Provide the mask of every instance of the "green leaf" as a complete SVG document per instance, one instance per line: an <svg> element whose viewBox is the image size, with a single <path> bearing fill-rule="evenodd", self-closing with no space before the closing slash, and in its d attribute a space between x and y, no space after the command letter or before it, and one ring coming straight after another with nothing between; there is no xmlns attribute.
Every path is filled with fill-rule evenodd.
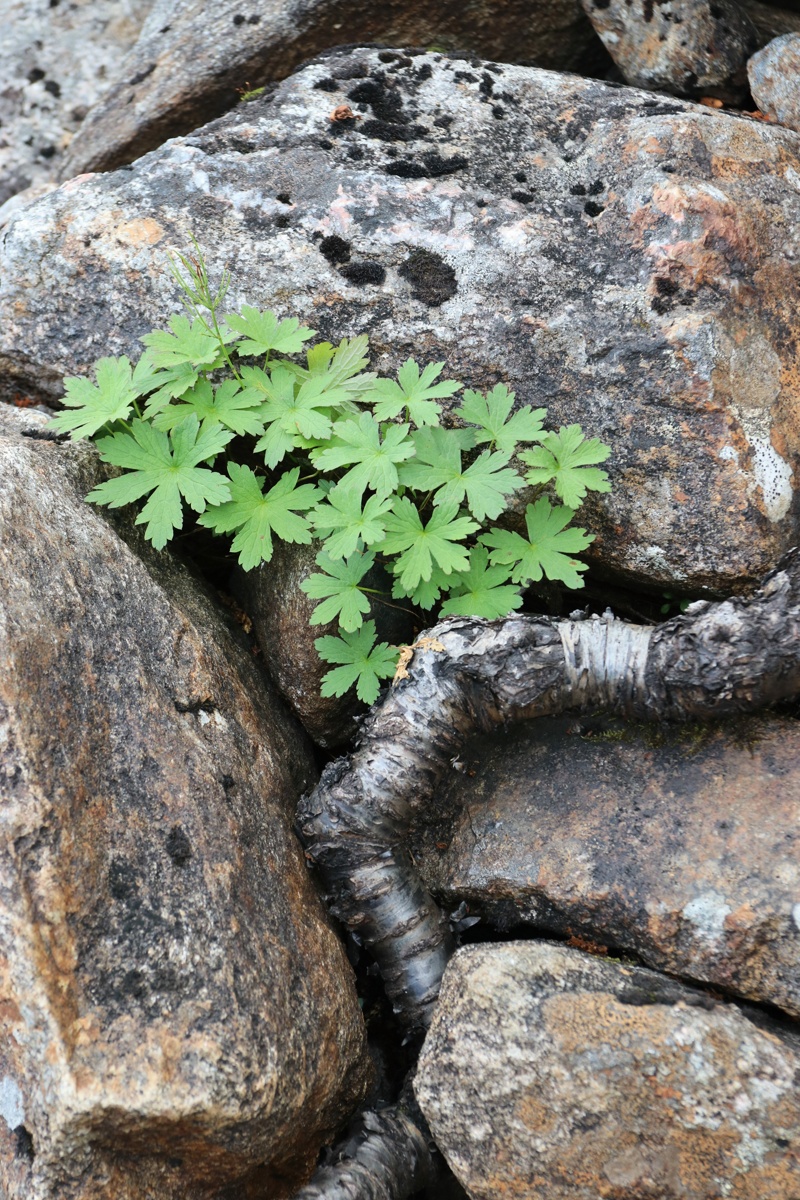
<svg viewBox="0 0 800 1200"><path fill-rule="evenodd" d="M395 672L399 649L384 642L375 645L376 629L375 622L367 620L357 632L345 632L342 637L325 636L315 640L315 646L324 662L345 664L326 673L323 679L321 693L324 697L343 696L355 683L358 699L367 704L372 704L377 699L381 679L392 678Z"/></svg>
<svg viewBox="0 0 800 1200"><path fill-rule="evenodd" d="M520 456L532 468L526 472L526 480L532 484L545 484L553 480L558 497L570 508L577 508L582 502L588 490L607 492L611 489L606 472L589 465L605 461L611 453L610 448L596 438L586 439L580 425L574 424L561 428L558 433L548 433L542 439L542 445Z"/></svg>
<svg viewBox="0 0 800 1200"><path fill-rule="evenodd" d="M572 589L584 586L580 573L588 567L568 556L584 550L595 538L580 528L564 529L575 515L573 510L565 507L553 507L546 497L541 497L532 505L528 505L526 510L527 540L518 533L506 530L492 530L480 536L480 542L491 549L490 557L493 564L512 565L511 581L524 585L541 579L543 574L550 580L560 580Z"/></svg>
<svg viewBox="0 0 800 1200"><path fill-rule="evenodd" d="M67 410L51 419L47 428L72 435L73 440L92 436L107 424L120 420L127 420L138 392L134 386L131 364L127 357L99 359L95 365L96 387L89 379L78 377L65 378L66 393L62 401Z"/></svg>
<svg viewBox="0 0 800 1200"><path fill-rule="evenodd" d="M462 470L460 435L463 431L436 428L420 430L413 435L417 456L402 468L400 476L401 482L418 490L436 490L434 505L460 504L466 498L468 506L478 521L496 518L507 506L506 496L522 486L523 481L515 471L508 467L508 455L498 451L483 451L466 470Z"/></svg>
<svg viewBox="0 0 800 1200"><path fill-rule="evenodd" d="M461 615L494 619L503 617L522 606L523 601L518 588L509 582L510 574L507 566L488 566L488 552L484 546L477 546L470 551L469 570L456 576L450 596L441 607L441 615Z"/></svg>
<svg viewBox="0 0 800 1200"><path fill-rule="evenodd" d="M327 553L333 558L348 557L358 549L360 542L370 545L382 541L385 535L385 523L382 519L390 508L391 499L372 496L362 506L363 494L358 489L339 484L328 492L326 501L318 505L310 517L318 535L325 539Z"/></svg>
<svg viewBox="0 0 800 1200"><path fill-rule="evenodd" d="M233 435L218 425L201 428L197 417L191 414L168 435L153 428L148 422L134 419L130 433L119 433L98 441L98 450L103 461L125 468L134 474L104 481L89 493L86 500L116 508L152 493L137 519L136 524L146 523L145 535L157 549L161 549L183 523L182 498L197 512L202 514L208 505L220 505L231 498L227 480L218 473L197 465L211 460L223 450Z"/></svg>
<svg viewBox="0 0 800 1200"><path fill-rule="evenodd" d="M542 433L542 422L548 411L544 408L533 410L526 405L511 416L515 395L503 384L498 384L485 396L473 390L465 391L462 405L454 414L480 428L475 435L475 444L487 443L511 456L519 443L540 441Z"/></svg>
<svg viewBox="0 0 800 1200"><path fill-rule="evenodd" d="M244 305L241 310L241 314L226 314L226 323L234 330L247 339L237 344L237 355L268 355L273 352L289 355L300 352L304 342L314 336L315 331L306 327L302 327L296 318L290 318L280 321L273 311L262 312L252 306Z"/></svg>
<svg viewBox="0 0 800 1200"><path fill-rule="evenodd" d="M297 485L299 468L286 472L268 492L263 493L263 481L247 466L229 462L230 501L204 515L198 522L218 534L239 530L230 548L239 554L239 563L246 571L271 558L273 551L272 534L287 542L308 544L312 541L309 521L299 513L313 507L321 493L311 484Z"/></svg>
<svg viewBox="0 0 800 1200"><path fill-rule="evenodd" d="M419 512L409 499L404 497L394 499L391 513L385 518L387 534L381 545L382 554L400 554L394 569L409 594L423 581L431 580L435 563L445 574L468 569L468 553L465 547L457 544L479 528L476 522L465 516L457 516L458 508L456 504L440 506L434 510L427 524L423 525Z"/></svg>
<svg viewBox="0 0 800 1200"><path fill-rule="evenodd" d="M418 364L409 358L398 371L398 382L382 379L377 380L371 390L370 399L376 396L377 400L374 404L374 414L378 420L391 419L407 409L407 417L418 426L438 425L442 406L434 402L436 397L449 397L463 385L450 379L434 383L444 367L444 362L428 364L421 374Z"/></svg>
<svg viewBox="0 0 800 1200"><path fill-rule="evenodd" d="M301 588L310 598L323 600L316 607L310 620L311 625L322 624L337 619L344 630L352 632L362 625L364 615L369 612L370 602L359 585L374 564L374 555L370 553L355 553L344 560L334 559L322 550L316 557L316 564L322 568L324 573L314 573L301 583Z"/></svg>
<svg viewBox="0 0 800 1200"><path fill-rule="evenodd" d="M381 497L394 493L398 486L397 463L404 461L415 453L415 447L408 435L409 426L405 424L380 426L370 413L365 412L356 420L337 421L333 427L334 439L327 447L311 451L311 460L318 469L328 471L355 464L343 478L342 482L363 492L369 486Z"/></svg>
<svg viewBox="0 0 800 1200"><path fill-rule="evenodd" d="M187 317L177 315L170 318L169 323L172 333L156 331L146 335L139 339L148 347L150 360L154 367L171 368L187 364L208 369L217 365L221 358L219 341L208 329L204 322L198 318L190 323Z"/></svg>
<svg viewBox="0 0 800 1200"><path fill-rule="evenodd" d="M307 358L309 375L313 377L324 375L328 379L329 385L343 388L351 397L370 390L376 377L374 373L361 373L368 362L368 335L361 335L353 339L343 339L335 349L328 343L321 343L308 351Z"/></svg>
<svg viewBox="0 0 800 1200"><path fill-rule="evenodd" d="M339 404L347 401L347 395L342 389L330 387L327 378L310 378L300 382L294 373L282 365L273 369L269 375L257 368L243 371L243 377L251 388L258 389L267 399L259 411L259 417L265 425L277 424L283 433L291 436L293 445L299 445L298 438L327 440L331 435L333 409ZM258 443L256 450L268 448Z"/></svg>
<svg viewBox="0 0 800 1200"><path fill-rule="evenodd" d="M395 574L392 589L392 596L396 599L410 599L411 603L423 609L430 609L437 603L442 593L450 590L459 576L455 571L447 574L434 564L429 580L420 580L412 590L403 586L400 576ZM396 562L392 568L398 568Z"/></svg>
<svg viewBox="0 0 800 1200"><path fill-rule="evenodd" d="M157 429L167 430L172 428L193 411L201 422L217 422L240 436L246 434L256 436L264 432L263 422L254 410L262 405L262 396L253 388L242 390L237 380L225 380L215 389L208 380L203 379L182 396L182 403L169 406L155 416L153 423Z"/></svg>

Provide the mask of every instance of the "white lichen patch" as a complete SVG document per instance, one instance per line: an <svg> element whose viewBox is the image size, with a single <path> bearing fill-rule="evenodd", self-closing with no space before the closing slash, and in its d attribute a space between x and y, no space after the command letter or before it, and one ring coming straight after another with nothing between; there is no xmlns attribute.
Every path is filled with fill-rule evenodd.
<svg viewBox="0 0 800 1200"><path fill-rule="evenodd" d="M682 916L693 925L698 936L704 940L715 941L722 936L726 919L732 911L731 907L726 902L724 897L715 891L708 891L696 897L685 905L682 911Z"/></svg>
<svg viewBox="0 0 800 1200"><path fill-rule="evenodd" d="M0 1116L5 1122L9 1129L13 1130L24 1123L25 1116L24 1112L23 1095L16 1081L10 1076L5 1076L0 1079Z"/></svg>

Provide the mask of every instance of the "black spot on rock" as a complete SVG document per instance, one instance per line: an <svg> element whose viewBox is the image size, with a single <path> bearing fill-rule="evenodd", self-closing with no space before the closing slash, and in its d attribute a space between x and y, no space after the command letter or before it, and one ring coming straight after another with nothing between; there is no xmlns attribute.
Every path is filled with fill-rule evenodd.
<svg viewBox="0 0 800 1200"><path fill-rule="evenodd" d="M291 217L287 214L280 214L275 217L274 222L275 227L281 229L288 228L291 223Z"/></svg>
<svg viewBox="0 0 800 1200"><path fill-rule="evenodd" d="M478 77L467 71L456 71L454 74L454 79L462 82L473 83L478 83Z"/></svg>
<svg viewBox="0 0 800 1200"><path fill-rule="evenodd" d="M354 145L348 148L347 152L347 158L357 161L363 159L364 153L361 147Z"/></svg>
<svg viewBox="0 0 800 1200"><path fill-rule="evenodd" d="M157 64L153 62L134 75L128 82L128 86L134 86L142 82L154 72Z"/></svg>
<svg viewBox="0 0 800 1200"><path fill-rule="evenodd" d="M108 876L109 890L113 898L119 900L129 899L137 894L137 881L136 874L131 865L119 858L114 858L109 866Z"/></svg>
<svg viewBox="0 0 800 1200"><path fill-rule="evenodd" d="M27 77L28 82L33 83L37 82L45 78L45 72L38 68L33 68L28 72Z"/></svg>
<svg viewBox="0 0 800 1200"><path fill-rule="evenodd" d="M190 841L184 829L179 825L174 825L167 837L165 844L166 851L172 861L176 866L181 868L185 867L191 858L193 853Z"/></svg>
<svg viewBox="0 0 800 1200"><path fill-rule="evenodd" d="M334 234L323 238L319 245L319 249L326 259L333 265L345 263L349 261L351 252L351 247L349 242L339 236Z"/></svg>
<svg viewBox="0 0 800 1200"><path fill-rule="evenodd" d="M47 80L44 85L45 91L57 98L60 97L61 91L60 85L55 81L51 80Z"/></svg>
<svg viewBox="0 0 800 1200"><path fill-rule="evenodd" d="M425 63L415 70L414 77L417 81L422 82L432 77L432 67L430 63Z"/></svg>
<svg viewBox="0 0 800 1200"><path fill-rule="evenodd" d="M430 307L438 306L455 295L457 291L457 282L454 270L437 253L421 248L412 252L398 269L398 273L410 283L413 296Z"/></svg>
<svg viewBox="0 0 800 1200"><path fill-rule="evenodd" d="M340 274L350 282L357 285L380 285L385 281L386 275L385 268L378 263L366 261L357 261L341 267Z"/></svg>
<svg viewBox="0 0 800 1200"><path fill-rule="evenodd" d="M276 195L276 200L281 203L286 205L290 205L292 203L290 194L285 192L281 192Z"/></svg>
<svg viewBox="0 0 800 1200"><path fill-rule="evenodd" d="M585 203L584 207L584 211L589 217L594 218L600 215L604 210L604 206L590 200Z"/></svg>
<svg viewBox="0 0 800 1200"><path fill-rule="evenodd" d="M595 180L588 189L588 196L595 196L603 192L605 186L603 180Z"/></svg>
<svg viewBox="0 0 800 1200"><path fill-rule="evenodd" d="M494 86L494 79L487 72L483 72L479 88L480 93L487 96L491 96Z"/></svg>
<svg viewBox="0 0 800 1200"><path fill-rule="evenodd" d="M406 119L402 111L403 105L402 97L396 87L386 87L382 78L378 76L358 84L347 93L347 98L354 102L367 104L371 106L374 116L385 122L403 124Z"/></svg>
<svg viewBox="0 0 800 1200"><path fill-rule="evenodd" d="M25 1158L32 1163L35 1155L33 1140L31 1134L24 1125L20 1124L14 1128L13 1132L15 1136L15 1153L18 1157Z"/></svg>
<svg viewBox="0 0 800 1200"><path fill-rule="evenodd" d="M326 77L319 80L313 84L313 89L331 93L339 91L340 87L339 83L334 79L330 77Z"/></svg>
<svg viewBox="0 0 800 1200"><path fill-rule="evenodd" d="M448 129L455 119L451 116L447 115L443 115L436 118L433 122L434 126L441 128Z"/></svg>
<svg viewBox="0 0 800 1200"><path fill-rule="evenodd" d="M499 120L504 119L505 115L505 111L501 106L497 105L492 107L492 114L494 118Z"/></svg>
<svg viewBox="0 0 800 1200"><path fill-rule="evenodd" d="M232 19L235 26L241 26L245 21L245 17L241 14L235 14Z"/></svg>
<svg viewBox="0 0 800 1200"><path fill-rule="evenodd" d="M248 19L248 24L252 25L256 25L260 23L261 18L259 14L252 14Z"/></svg>
<svg viewBox="0 0 800 1200"><path fill-rule="evenodd" d="M325 150L329 150L333 148L333 143L326 139L321 139L318 144L321 149Z"/></svg>
<svg viewBox="0 0 800 1200"><path fill-rule="evenodd" d="M386 174L393 175L403 178L422 178L426 177L428 173L423 165L409 160L400 160L400 161L389 164L383 168Z"/></svg>
<svg viewBox="0 0 800 1200"><path fill-rule="evenodd" d="M392 123L377 119L368 119L357 128L364 136L384 141L413 141L422 131L417 127Z"/></svg>
<svg viewBox="0 0 800 1200"><path fill-rule="evenodd" d="M41 148L39 152L40 157L47 159L52 158L56 153L56 147L53 145L48 145Z"/></svg>
<svg viewBox="0 0 800 1200"><path fill-rule="evenodd" d="M515 181L522 183L527 182L527 175L523 172L515 172L514 177Z"/></svg>
<svg viewBox="0 0 800 1200"><path fill-rule="evenodd" d="M534 198L534 194L532 193L520 190L512 190L510 198L521 203L530 203Z"/></svg>

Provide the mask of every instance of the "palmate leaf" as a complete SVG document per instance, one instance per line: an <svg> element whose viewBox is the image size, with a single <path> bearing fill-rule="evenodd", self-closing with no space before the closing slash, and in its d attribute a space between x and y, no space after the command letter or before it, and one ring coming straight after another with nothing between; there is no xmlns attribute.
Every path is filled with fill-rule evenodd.
<svg viewBox="0 0 800 1200"><path fill-rule="evenodd" d="M391 499L372 496L363 503L363 492L340 484L328 492L325 502L319 504L310 516L318 536L325 539L325 550L333 558L344 558L356 552L361 541L367 545L382 542L386 533L384 517L391 507Z"/></svg>
<svg viewBox="0 0 800 1200"><path fill-rule="evenodd" d="M361 335L352 339L343 339L335 349L330 343L320 343L307 352L308 373L311 377L326 376L330 386L342 387L351 396L357 396L369 390L376 377L374 373L364 373L363 369L368 363L368 335Z"/></svg>
<svg viewBox="0 0 800 1200"><path fill-rule="evenodd" d="M447 575L468 567L468 553L465 547L458 544L480 527L470 517L458 516L458 504L445 505L435 508L427 524L423 525L419 512L409 499L404 497L394 499L391 513L385 518L387 534L380 547L383 554L400 554L393 568L408 596L423 581L430 581L435 564Z"/></svg>
<svg viewBox="0 0 800 1200"><path fill-rule="evenodd" d="M241 314L225 314L228 326L246 339L237 344L236 349L238 355L243 356L247 355L266 356L274 352L288 355L301 352L304 343L314 336L315 331L307 327L302 327L296 318L279 319L273 311L262 311L245 304L241 310Z"/></svg>
<svg viewBox="0 0 800 1200"><path fill-rule="evenodd" d="M392 595L394 599L409 599L411 603L423 609L430 609L437 603L442 593L449 591L459 577L457 573L453 572L446 574L434 562L429 580L420 580L412 591L404 587L398 574L393 580Z"/></svg>
<svg viewBox="0 0 800 1200"><path fill-rule="evenodd" d="M434 505L460 504L465 498L472 513L479 522L495 518L507 507L506 497L524 484L521 477L508 466L509 455L502 452L483 451L471 465L463 470L460 445L464 431L436 428L419 430L412 435L417 455L400 469L400 479L403 484L419 490L435 491Z"/></svg>
<svg viewBox="0 0 800 1200"><path fill-rule="evenodd" d="M157 429L170 430L193 411L201 422L217 422L240 436L246 434L256 436L263 433L264 425L256 411L262 404L262 395L254 389L242 389L236 380L226 380L214 388L209 380L202 379L182 396L182 403L164 408L155 417L153 423Z"/></svg>
<svg viewBox="0 0 800 1200"><path fill-rule="evenodd" d="M373 385L369 397L374 402L373 409L375 417L379 420L391 419L405 410L407 418L418 426L438 425L441 406L434 402L436 398L449 397L463 385L450 379L435 383L444 366L443 362L428 364L421 374L418 364L409 358L398 371L398 382L379 378Z"/></svg>
<svg viewBox="0 0 800 1200"><path fill-rule="evenodd" d="M239 562L243 569L248 570L271 558L273 553L273 534L286 542L309 544L312 540L309 522L301 513L313 507L320 498L320 491L312 484L297 485L299 468L286 472L270 490L263 493L263 481L247 466L229 462L230 500L200 517L199 523L217 533L238 531L230 549L239 554Z"/></svg>
<svg viewBox="0 0 800 1200"><path fill-rule="evenodd" d="M208 505L220 505L231 498L228 483L222 475L199 464L210 461L225 448L234 434L218 425L201 428L196 415L191 414L169 434L154 429L150 423L136 419L131 423L131 431L100 439L97 444L100 458L104 461L124 468L131 473L102 482L89 493L86 500L116 508L151 494L135 523L146 524L145 536L160 550L176 530L182 528L183 516L182 499L197 513L203 513Z"/></svg>
<svg viewBox="0 0 800 1200"><path fill-rule="evenodd" d="M511 566L511 581L523 585L540 580L543 574L550 580L561 581L571 588L583 587L583 580L580 573L587 569L587 565L576 561L570 556L584 550L595 538L580 528L564 528L575 515L573 510L565 507L553 507L546 497L541 497L532 505L528 505L526 510L527 540L518 533L506 530L491 530L481 535L479 541L490 549L491 563Z"/></svg>
<svg viewBox="0 0 800 1200"><path fill-rule="evenodd" d="M489 443L490 446L511 455L519 443L540 441L543 430L542 423L547 410L543 408L533 410L527 405L511 415L515 396L504 384L498 384L485 396L473 390L465 391L462 406L455 411L457 416L479 428L474 437L475 444Z"/></svg>
<svg viewBox="0 0 800 1200"><path fill-rule="evenodd" d="M198 318L191 322L184 316L175 315L170 318L169 325L172 332L156 331L146 335L140 339L148 348L150 361L155 368L171 368L185 364L206 369L210 369L223 361L218 340L208 329L204 322Z"/></svg>
<svg viewBox="0 0 800 1200"><path fill-rule="evenodd" d="M375 646L376 630L375 621L367 621L356 632L344 632L341 637L326 636L315 640L315 646L324 662L343 664L326 673L322 682L321 694L325 697L342 696L355 684L358 698L366 704L372 704L377 698L380 687L380 680L394 677L399 649L382 642Z"/></svg>
<svg viewBox="0 0 800 1200"><path fill-rule="evenodd" d="M449 598L441 605L440 615L461 615L497 619L522 606L523 601L518 587L510 583L510 572L507 566L488 566L488 550L480 545L470 550L469 569L455 576Z"/></svg>
<svg viewBox="0 0 800 1200"><path fill-rule="evenodd" d="M356 420L337 421L333 427L334 440L327 446L310 452L311 461L319 470L330 471L346 466L352 466L341 482L362 492L370 486L381 498L395 492L398 486L397 463L404 461L415 453L415 445L408 436L409 425L405 424L380 426L370 413L365 412Z"/></svg>
<svg viewBox="0 0 800 1200"><path fill-rule="evenodd" d="M362 625L364 615L369 612L370 602L361 587L362 581L374 564L374 555L370 553L355 553L344 560L334 559L323 551L316 556L316 562L324 573L315 573L301 583L301 588L310 598L322 600L315 608L310 620L311 625L322 624L337 619L344 631L353 632Z"/></svg>
<svg viewBox="0 0 800 1200"><path fill-rule="evenodd" d="M100 359L95 365L96 387L89 379L78 377L65 378L66 393L62 400L66 410L50 420L48 428L64 433L70 433L74 440L92 436L109 423L127 419L139 392L134 384L132 367L128 357L109 357Z"/></svg>
<svg viewBox="0 0 800 1200"><path fill-rule="evenodd" d="M542 445L522 454L521 459L532 468L526 472L526 480L533 484L543 484L553 481L558 497L570 508L578 508L588 491L609 492L610 483L605 472L591 465L605 461L611 452L609 447L596 438L586 439L579 424L575 424L561 428L558 433L548 433L541 438Z"/></svg>

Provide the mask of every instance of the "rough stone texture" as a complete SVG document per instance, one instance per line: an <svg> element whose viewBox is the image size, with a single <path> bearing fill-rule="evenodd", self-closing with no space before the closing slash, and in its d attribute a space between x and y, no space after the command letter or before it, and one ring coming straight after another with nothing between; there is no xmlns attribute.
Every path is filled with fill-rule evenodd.
<svg viewBox="0 0 800 1200"><path fill-rule="evenodd" d="M291 826L295 798L314 778L308 745L252 658L187 571L166 554L138 556L82 497L100 476L94 450L25 436L25 428L41 433L43 417L0 410L0 563L4 583L0 621L0 1004L0 1195L9 1200L200 1200L233 1184L237 1197L286 1196L312 1170L319 1147L360 1098L367 1072L363 1027L349 966L312 886Z"/></svg>
<svg viewBox="0 0 800 1200"><path fill-rule="evenodd" d="M800 139L791 131L672 99L522 67L474 67L436 55L392 59L385 51L331 54L282 84L271 100L256 102L118 173L77 178L25 209L8 228L0 254L0 389L60 393L60 375L84 371L102 354L140 351L138 338L178 307L177 290L165 268L166 251L196 233L215 277L226 263L235 274L229 302L261 303L301 317L332 340L363 331L370 335L375 368L393 371L409 355L446 362L448 374L481 388L505 379L523 403L548 404L553 425L575 421L611 444L613 493L592 500L580 514L597 537L591 557L619 577L682 590L741 588L763 575L798 538L792 477L800 444L796 339L800 306ZM349 245L350 262L368 267L361 277L326 259L321 241L334 233ZM341 104L352 106L355 118L333 122L330 115Z"/></svg>
<svg viewBox="0 0 800 1200"><path fill-rule="evenodd" d="M752 94L761 111L772 117L778 122L795 130L800 130L800 32L791 32L775 39L750 59L747 70Z"/></svg>
<svg viewBox="0 0 800 1200"><path fill-rule="evenodd" d="M773 39L786 33L800 31L800 11L789 11L790 6L787 2L785 7L774 7L761 3L757 0L744 0L744 8L756 30L758 37L759 46L764 46Z"/></svg>
<svg viewBox="0 0 800 1200"><path fill-rule="evenodd" d="M308 546L276 542L272 559L251 572L236 572L234 588L253 624L255 635L264 653L267 666L282 694L288 701L313 739L322 747L339 746L348 741L357 729L357 717L367 711L367 706L358 701L354 689L339 698L321 696L322 678L331 666L321 660L314 646L315 638L338 634L338 622L311 626L310 619L318 602L309 598L299 586L310 575L320 571L314 560L320 548L319 542ZM369 617L376 622L377 639L393 645L412 641L411 617L391 602L391 584L385 572L376 567L365 579L366 586L385 589L388 605L373 596Z"/></svg>
<svg viewBox="0 0 800 1200"><path fill-rule="evenodd" d="M737 0L617 0L582 0L586 12L607 49L629 84L682 96L698 97L708 95L735 102L743 98L747 91L746 60L759 43L755 27Z"/></svg>
<svg viewBox="0 0 800 1200"><path fill-rule="evenodd" d="M427 885L452 909L467 900L470 910L504 929L523 926L564 937L571 935L638 954L646 964L683 977L722 987L751 1000L771 1002L800 1017L800 722L785 717L752 717L714 728L653 729L604 720L537 720L502 737L479 739L463 753L450 785L437 801L438 819L416 835L415 856Z"/></svg>
<svg viewBox="0 0 800 1200"><path fill-rule="evenodd" d="M473 1200L722 1200L787 1200L800 1194L800 1100L795 1081L800 1064L799 1037L754 1012L752 1021L741 1011L644 970L622 967L561 946L520 942L463 948L450 963L432 1027L422 1052L414 1091L438 1145Z"/></svg>
<svg viewBox="0 0 800 1200"><path fill-rule="evenodd" d="M151 0L81 0L77 3L42 0L4 0L0 33L0 225L3 218L2 207L13 195L56 179L67 147L87 113L109 86L126 54L135 43Z"/></svg>
<svg viewBox="0 0 800 1200"><path fill-rule="evenodd" d="M507 61L526 62L553 69L581 70L599 66L605 56L577 0L482 0L466 5L457 0L440 0L434 5L416 0L356 0L310 0L302 4L273 0L249 8L238 0L218 0L211 8L202 0L189 0L177 7L173 0L160 0L154 7L125 66L124 75L92 111L72 148L61 178L87 170L105 170L129 162L175 135L186 133L235 104L240 91L286 77L304 61L330 47L353 42L438 48Z"/></svg>

